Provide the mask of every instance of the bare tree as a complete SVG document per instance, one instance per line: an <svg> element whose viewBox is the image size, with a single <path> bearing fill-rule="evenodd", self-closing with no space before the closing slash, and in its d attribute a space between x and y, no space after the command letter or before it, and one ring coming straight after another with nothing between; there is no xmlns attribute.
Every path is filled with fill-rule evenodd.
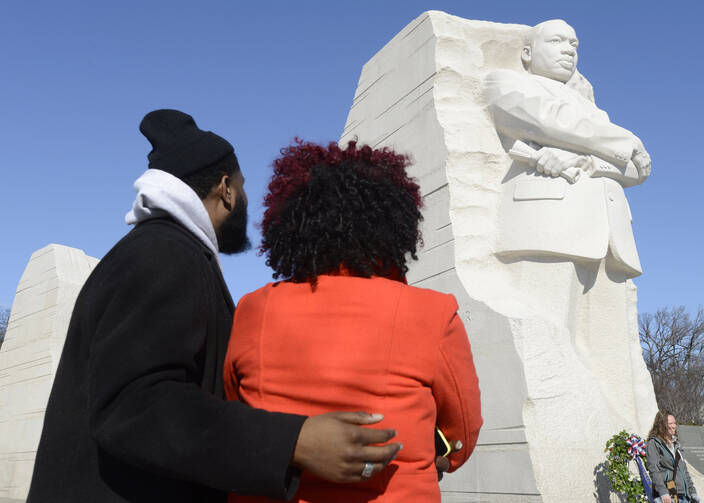
<svg viewBox="0 0 704 503"><path fill-rule="evenodd" d="M4 339L8 324L10 315L10 309L0 306L0 347L1 347Z"/></svg>
<svg viewBox="0 0 704 503"><path fill-rule="evenodd" d="M644 313L639 316L639 331L642 350L645 361L652 378L658 407L672 412L680 423L685 424L691 423L700 424L704 423L704 307L700 306L693 319L683 306L670 308L662 308L653 313Z"/></svg>

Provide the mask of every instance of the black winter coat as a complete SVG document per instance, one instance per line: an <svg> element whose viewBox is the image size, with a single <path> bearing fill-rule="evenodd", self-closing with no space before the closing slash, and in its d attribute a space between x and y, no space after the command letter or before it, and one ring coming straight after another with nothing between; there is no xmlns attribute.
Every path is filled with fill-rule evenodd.
<svg viewBox="0 0 704 503"><path fill-rule="evenodd" d="M112 248L91 274L77 298L48 405L27 503L200 502L224 502L225 491L263 495L280 499L291 497L297 488L299 473L288 467L304 417L258 411L240 403L223 401L222 368L234 307L215 256L186 229L169 219L156 219L141 223Z"/></svg>

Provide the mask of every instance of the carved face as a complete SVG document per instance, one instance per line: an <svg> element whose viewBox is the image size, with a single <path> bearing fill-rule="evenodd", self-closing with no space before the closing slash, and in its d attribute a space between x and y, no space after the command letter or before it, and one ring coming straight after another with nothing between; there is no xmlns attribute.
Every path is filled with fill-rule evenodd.
<svg viewBox="0 0 704 503"><path fill-rule="evenodd" d="M535 26L532 43L524 48L522 57L527 66L529 72L538 75L562 82L567 82L575 72L577 64L577 53L578 41L574 29L562 20L550 20Z"/></svg>

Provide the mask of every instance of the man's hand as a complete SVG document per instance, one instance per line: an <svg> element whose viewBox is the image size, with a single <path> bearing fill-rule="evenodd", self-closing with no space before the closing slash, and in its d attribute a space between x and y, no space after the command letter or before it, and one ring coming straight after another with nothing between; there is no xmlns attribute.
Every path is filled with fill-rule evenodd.
<svg viewBox="0 0 704 503"><path fill-rule="evenodd" d="M435 460L435 464L438 475L438 481L442 480L444 473L449 471L450 467L450 463L448 458L444 456L437 456ZM459 441L451 441L449 442L452 447L451 453L461 450L463 446L462 442L458 440Z"/></svg>
<svg viewBox="0 0 704 503"><path fill-rule="evenodd" d="M562 171L573 167L580 168L589 162L589 157L560 149L548 147L542 147L537 151L536 172L554 177L558 177Z"/></svg>
<svg viewBox="0 0 704 503"><path fill-rule="evenodd" d="M660 498L662 503L671 503L671 498L669 494L663 494L665 495L661 495Z"/></svg>
<svg viewBox="0 0 704 503"><path fill-rule="evenodd" d="M650 175L651 169L651 160L640 139L634 136L634 142L631 160L638 170L638 171L642 179L646 178Z"/></svg>
<svg viewBox="0 0 704 503"><path fill-rule="evenodd" d="M335 412L307 418L302 427L295 449L292 464L306 471L333 482L358 482L366 479L361 476L366 463L371 463L373 467L372 475L378 473L393 459L402 447L401 443L392 443L384 445L369 445L385 443L397 434L393 429L375 429L358 426L377 423L384 418L379 414L368 414L364 412Z"/></svg>

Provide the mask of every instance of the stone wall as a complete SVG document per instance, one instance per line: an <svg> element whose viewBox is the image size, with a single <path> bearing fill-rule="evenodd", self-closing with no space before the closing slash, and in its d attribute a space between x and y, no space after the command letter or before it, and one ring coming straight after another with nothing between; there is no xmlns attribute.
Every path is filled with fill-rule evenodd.
<svg viewBox="0 0 704 503"><path fill-rule="evenodd" d="M75 300L85 280L97 263L97 259L85 255L82 251L64 246L51 244L33 253L18 285L5 339L0 350L0 499L25 500L31 478L35 455L41 433L46 405L63 346Z"/></svg>

